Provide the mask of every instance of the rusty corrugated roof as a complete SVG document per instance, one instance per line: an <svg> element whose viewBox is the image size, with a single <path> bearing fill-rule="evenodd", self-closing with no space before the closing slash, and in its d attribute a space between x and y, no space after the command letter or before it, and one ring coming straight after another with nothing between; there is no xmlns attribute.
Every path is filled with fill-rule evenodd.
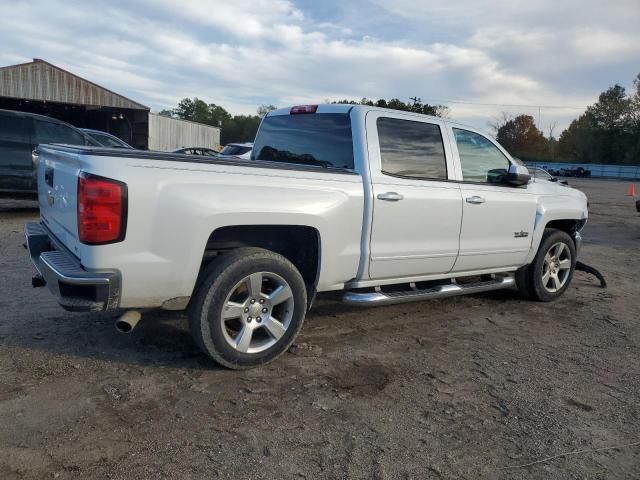
<svg viewBox="0 0 640 480"><path fill-rule="evenodd" d="M151 110L145 106L58 67L43 60L36 59L32 62L4 67L0 67L0 96L24 99L56 102L83 105L128 109Z"/></svg>

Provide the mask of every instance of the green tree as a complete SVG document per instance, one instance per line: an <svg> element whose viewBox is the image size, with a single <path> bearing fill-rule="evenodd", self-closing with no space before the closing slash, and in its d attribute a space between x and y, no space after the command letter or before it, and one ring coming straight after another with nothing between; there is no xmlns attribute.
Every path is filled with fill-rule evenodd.
<svg viewBox="0 0 640 480"><path fill-rule="evenodd" d="M273 105L262 104L257 108L257 112L258 116L263 117L267 115L270 112L277 109L277 107Z"/></svg>
<svg viewBox="0 0 640 480"><path fill-rule="evenodd" d="M570 124L569 128L562 133L559 140L559 150L561 155L572 161L588 163L621 164L636 165L640 164L640 73L633 82L635 90L632 95L628 95L623 87L616 84L600 94L597 102L587 108L586 112Z"/></svg>
<svg viewBox="0 0 640 480"><path fill-rule="evenodd" d="M631 100L627 95L624 87L617 84L600 94L598 101L594 105L587 107L587 113L591 115L595 123L596 128L610 130L622 127L627 119L629 112Z"/></svg>
<svg viewBox="0 0 640 480"><path fill-rule="evenodd" d="M238 115L231 118L222 124L221 140L223 144L238 142L253 142L262 118L256 115Z"/></svg>
<svg viewBox="0 0 640 480"><path fill-rule="evenodd" d="M172 117L210 125L221 128L221 140L222 144L237 142L242 142L253 141L262 117L255 115L246 115L232 116L222 107L213 103L209 104L195 96L193 99L187 98L181 100L176 108L169 111L166 110L160 113ZM270 105L264 105L259 107L269 111L276 108Z"/></svg>
<svg viewBox="0 0 640 480"><path fill-rule="evenodd" d="M601 132L597 129L594 118L590 114L586 113L572 121L568 128L561 133L558 146L561 157L568 160L584 163L599 163L602 154L601 149Z"/></svg>
<svg viewBox="0 0 640 480"><path fill-rule="evenodd" d="M330 103L337 104L366 105L417 113L440 117L447 117L449 112L448 106L440 105L433 105L422 103L420 99L415 97L413 103L406 103L396 98L390 99L391 100L379 99L375 101L364 97L360 101L348 100L346 99L337 101L333 101Z"/></svg>
<svg viewBox="0 0 640 480"><path fill-rule="evenodd" d="M173 109L171 110L164 109L166 110L161 110L158 114L161 116L172 118L174 118L175 117L173 111Z"/></svg>

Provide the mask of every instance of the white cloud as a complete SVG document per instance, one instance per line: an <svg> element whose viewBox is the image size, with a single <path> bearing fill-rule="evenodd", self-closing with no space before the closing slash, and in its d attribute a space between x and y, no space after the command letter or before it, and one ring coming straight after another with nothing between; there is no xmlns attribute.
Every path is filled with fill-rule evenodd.
<svg viewBox="0 0 640 480"><path fill-rule="evenodd" d="M150 0L102 6L98 16L92 3L37 0L28 4L0 0L0 17L13 19L0 29L1 61L5 64L41 57L158 110L175 105L180 98L196 96L223 106L234 113L254 113L258 103L289 104L327 99L397 97L405 101L415 94L427 101L461 100L487 104L586 105L611 82L630 82L640 65L639 32L629 13L639 10L635 2L613 2L604 13L592 11L597 2L570 2L557 5L549 0L525 3L497 0L481 3L469 0L450 3L403 0L373 2L385 13L380 21L366 15L374 6L347 20L338 14L318 20L320 13L284 0L237 0L233 2L200 0ZM507 106L451 104L452 114L482 126ZM565 125L579 110L543 110L541 116ZM613 69L605 84L593 72L601 72ZM336 12L344 4L334 3Z"/></svg>

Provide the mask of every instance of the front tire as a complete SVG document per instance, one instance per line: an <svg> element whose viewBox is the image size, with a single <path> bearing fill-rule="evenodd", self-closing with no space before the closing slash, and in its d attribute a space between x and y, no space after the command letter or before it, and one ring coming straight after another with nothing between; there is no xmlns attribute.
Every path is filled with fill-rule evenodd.
<svg viewBox="0 0 640 480"><path fill-rule="evenodd" d="M554 229L547 229L544 233L537 253L532 263L516 272L516 284L521 293L535 300L545 302L553 301L563 294L569 286L574 272L577 258L574 241L566 232Z"/></svg>
<svg viewBox="0 0 640 480"><path fill-rule="evenodd" d="M259 248L240 248L219 257L208 265L201 276L188 312L191 334L200 348L219 364L232 369L245 369L269 363L287 350L302 327L306 312L306 288L302 276L293 264L281 255Z"/></svg>

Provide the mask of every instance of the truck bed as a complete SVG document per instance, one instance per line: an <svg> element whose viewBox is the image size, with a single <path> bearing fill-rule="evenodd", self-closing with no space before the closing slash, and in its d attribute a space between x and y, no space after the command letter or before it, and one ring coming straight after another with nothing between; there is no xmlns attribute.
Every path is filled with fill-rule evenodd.
<svg viewBox="0 0 640 480"><path fill-rule="evenodd" d="M47 145L41 147L38 169L39 200L42 224L77 260L86 271L114 270L121 272L123 278L121 307L154 307L174 298L191 296L209 238L217 228L238 225L303 225L322 232L321 251L333 253L321 257L322 276L318 283L318 291L342 289L345 281L356 276L360 261L360 245L364 207L363 177L352 171L320 167L238 159L199 158L190 155L100 148ZM97 246L81 243L78 237L78 179L83 172L126 184L126 234L121 241Z"/></svg>

